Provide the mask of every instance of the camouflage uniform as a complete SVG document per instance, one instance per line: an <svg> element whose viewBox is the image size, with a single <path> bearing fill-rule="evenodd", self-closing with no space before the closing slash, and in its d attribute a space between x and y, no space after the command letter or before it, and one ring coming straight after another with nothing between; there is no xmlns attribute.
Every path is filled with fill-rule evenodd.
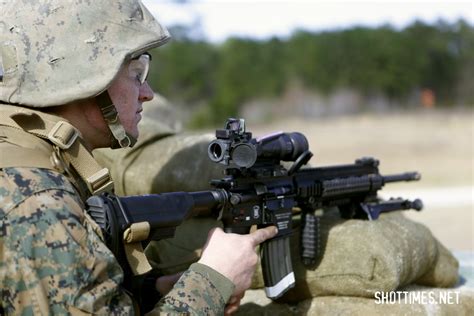
<svg viewBox="0 0 474 316"><path fill-rule="evenodd" d="M123 279L123 272L112 254L101 239L98 227L83 211L84 206L76 191L66 177L54 171L36 168L5 168L0 170L0 274L1 304L6 314L62 314L79 310L96 314L133 314L132 300L120 286ZM190 312L198 314L221 314L225 304L232 293L233 287L228 280L206 266L196 264L181 277L174 289L160 301L158 309L162 312Z"/></svg>
<svg viewBox="0 0 474 316"><path fill-rule="evenodd" d="M7 314L25 313L30 314L63 314L72 311L76 308L90 313L115 314L128 314L132 312L132 303L130 297L119 287L124 275L112 254L99 237L97 226L83 213L84 205L74 188L65 176L51 170L35 168L5 168L0 171L0 218L1 236L0 240L1 258L0 269L1 273L2 307Z"/></svg>
<svg viewBox="0 0 474 316"><path fill-rule="evenodd" d="M0 111L9 110L0 114L0 313L32 315L41 314L134 314L132 299L122 287L123 271L110 251L105 247L99 228L84 212L84 200L89 194L110 188L106 169L100 169L77 136L69 134L75 129L66 122L52 121L55 128L64 123L69 126L64 137L72 139L68 145L49 135L53 132L48 122L53 116L27 109L60 105L101 95L106 90L124 62L164 43L169 35L138 0L106 1L76 1L66 4L58 0L45 0L30 2L0 2L1 17L0 26ZM154 313L221 314L233 290L232 282L207 266L196 264L185 272L174 288L155 308ZM109 120L109 126L114 136L124 132L119 120ZM107 184L97 189L97 175L105 176ZM116 137L120 144L125 144Z"/></svg>

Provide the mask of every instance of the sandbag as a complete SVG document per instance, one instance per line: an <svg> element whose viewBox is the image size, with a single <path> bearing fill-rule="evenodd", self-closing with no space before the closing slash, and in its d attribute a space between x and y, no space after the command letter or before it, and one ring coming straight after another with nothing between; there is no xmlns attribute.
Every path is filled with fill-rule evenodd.
<svg viewBox="0 0 474 316"><path fill-rule="evenodd" d="M217 221L206 218L195 218L186 221L176 229L175 237L151 243L146 247L145 253L150 262L152 267L164 275L168 275L178 273L187 270L191 264L198 261L202 252L202 248L206 241L208 231L215 227L222 227L222 223Z"/></svg>
<svg viewBox="0 0 474 316"><path fill-rule="evenodd" d="M459 265L458 261L446 247L436 240L438 251L438 257L436 260L434 265L429 269L425 275L415 281L416 284L431 287L441 287L446 288L451 287L455 284L458 279Z"/></svg>
<svg viewBox="0 0 474 316"><path fill-rule="evenodd" d="M209 179L221 178L223 174L223 166L211 162L207 154L208 143L215 138L212 133L202 134L180 133L180 126L168 102L156 93L154 99L144 104L143 118L138 127L140 134L137 144L132 148L114 150L110 149L98 149L94 151L94 156L99 162L110 170L115 184L116 195L130 195L169 192L174 191L198 191L210 188Z"/></svg>
<svg viewBox="0 0 474 316"><path fill-rule="evenodd" d="M458 262L432 235L428 228L423 225L405 218L401 212L395 212L384 214L376 221L348 220L341 219L336 209L326 210L320 221L322 252L318 262L314 266L307 268L301 262L299 256L299 249L300 228L299 221L295 220L294 231L291 242L292 261L297 285L280 298L278 302L296 302L313 297L331 295L367 297L372 297L376 291L391 291L412 283L416 283L438 287L449 287L457 283L458 277ZM252 288L263 287L263 280L259 271L254 277Z"/></svg>
<svg viewBox="0 0 474 316"><path fill-rule="evenodd" d="M207 147L212 138L212 135L177 134L164 137L153 141L124 156L119 157L114 160L112 170L112 175L116 185L117 193L127 195L181 191L197 191L211 188L209 182L213 178L217 179L222 177L222 169L207 158Z"/></svg>
<svg viewBox="0 0 474 316"><path fill-rule="evenodd" d="M210 189L209 179L219 178L223 176L223 167L210 161L207 155L207 148L214 135L210 133L202 135L187 133L180 133L180 125L170 104L162 97L155 94L154 100L144 104L144 114L143 119L139 124L140 137L136 145L132 148L115 150L109 149L99 149L94 151L94 155L99 162L110 170L115 184L115 193L119 195L134 195L180 191L196 191ZM174 238L149 243L145 251L153 267L163 274L171 274L186 270L190 265L198 260L209 230L215 227L222 227L222 223L211 218L193 218L185 222L177 228Z"/></svg>
<svg viewBox="0 0 474 316"><path fill-rule="evenodd" d="M181 134L168 136L150 141L139 148L127 149L127 153L117 153L110 151L102 152L101 161L111 168L111 173L114 180L117 194L122 195L134 195L180 191L196 191L210 189L209 179L222 177L221 170L207 159L207 146L211 139L211 135L196 135ZM201 250L206 241L209 230L215 227L222 227L222 223L212 218L192 218L177 227L174 238L150 242L145 251L152 266L162 274L172 274L186 270L193 263L199 259ZM105 160L110 155L112 159Z"/></svg>
<svg viewBox="0 0 474 316"><path fill-rule="evenodd" d="M295 304L275 303L266 298L263 290L248 290L239 309L235 315L237 316L250 315L255 316L266 315L277 316L300 315L345 315L349 316L358 315L410 315L429 316L454 315L465 316L472 315L474 311L474 290L463 288L445 289L415 286L410 286L403 289L403 291L407 291L425 297L425 301L429 302L430 296L435 300L428 304L421 304L420 301L407 301L407 304L403 299L382 304L380 300L374 297L368 298L341 296L326 296L309 299ZM453 304L445 304L442 298L450 297ZM459 300L455 299L458 292ZM444 304L432 304L435 302Z"/></svg>

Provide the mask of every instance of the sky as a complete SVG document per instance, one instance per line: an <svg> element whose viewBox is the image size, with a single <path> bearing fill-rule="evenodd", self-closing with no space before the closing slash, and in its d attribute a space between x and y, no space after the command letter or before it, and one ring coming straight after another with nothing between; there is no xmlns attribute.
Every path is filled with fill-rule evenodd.
<svg viewBox="0 0 474 316"><path fill-rule="evenodd" d="M443 1L414 0L408 1L378 0L365 1L357 0L334 1L302 0L192 0L180 5L179 1L163 0L142 0L159 21L166 26L178 24L195 25L200 24L200 35L213 42L221 42L230 36L238 36L264 39L273 36L283 37L290 35L297 28L313 31L329 30L347 28L355 25L375 27L386 24L390 24L397 28L401 28L411 23L416 19L431 23L441 18L449 22L463 18L472 25L474 24L474 1L451 1L447 0Z"/></svg>

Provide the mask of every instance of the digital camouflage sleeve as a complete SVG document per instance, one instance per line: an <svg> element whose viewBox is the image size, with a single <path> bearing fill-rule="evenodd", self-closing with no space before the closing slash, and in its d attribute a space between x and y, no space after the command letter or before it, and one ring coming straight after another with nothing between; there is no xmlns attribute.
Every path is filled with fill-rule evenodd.
<svg viewBox="0 0 474 316"><path fill-rule="evenodd" d="M120 286L123 278L123 272L112 254L99 237L100 232L96 224L84 214L83 205L71 183L62 175L50 170L34 168L0 168L0 278L1 306L5 314L45 315L81 312L111 315L121 314L134 315L132 300ZM220 278L215 271L205 266L197 265L183 275L169 295L163 298L157 306L155 312L169 314L184 312L195 314L222 314L224 306L233 290L229 280Z"/></svg>

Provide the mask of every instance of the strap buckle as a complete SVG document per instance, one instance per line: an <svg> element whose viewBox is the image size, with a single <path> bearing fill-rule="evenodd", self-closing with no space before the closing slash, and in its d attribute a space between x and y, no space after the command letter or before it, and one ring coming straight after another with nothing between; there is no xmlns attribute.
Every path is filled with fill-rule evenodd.
<svg viewBox="0 0 474 316"><path fill-rule="evenodd" d="M113 188L113 181L112 181L110 176L109 171L107 168L103 168L91 176L86 179L86 183L89 190L93 195L96 195L105 192L110 192Z"/></svg>
<svg viewBox="0 0 474 316"><path fill-rule="evenodd" d="M75 141L79 136L79 132L69 123L65 121L58 121L50 131L48 134L48 139L60 148L64 150L70 148Z"/></svg>
<svg viewBox="0 0 474 316"><path fill-rule="evenodd" d="M112 124L117 123L119 115L113 103L109 104L111 105L108 105L100 107L100 109L102 113L104 118L108 124Z"/></svg>
<svg viewBox="0 0 474 316"><path fill-rule="evenodd" d="M152 268L144 252L141 242L142 241L147 239L150 233L151 228L149 222L137 222L139 223L134 223L128 228L127 228L123 234L124 248L127 260L132 271L134 275L141 275L149 272Z"/></svg>

